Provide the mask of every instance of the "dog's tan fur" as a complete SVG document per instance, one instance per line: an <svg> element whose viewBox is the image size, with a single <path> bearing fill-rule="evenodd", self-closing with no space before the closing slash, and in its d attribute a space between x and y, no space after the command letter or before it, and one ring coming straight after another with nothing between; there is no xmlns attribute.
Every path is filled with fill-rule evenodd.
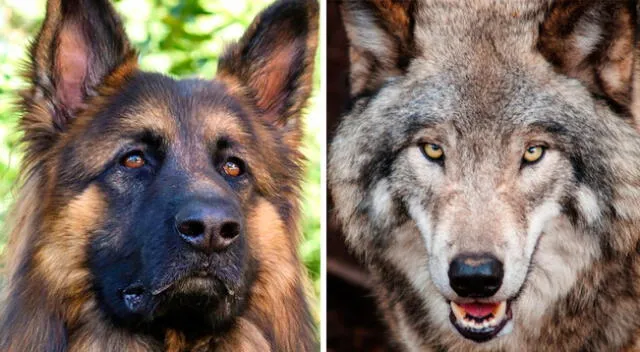
<svg viewBox="0 0 640 352"><path fill-rule="evenodd" d="M249 156L258 193L246 215L248 247L259 263L246 307L230 329L222 334L212 333L194 340L185 332L167 328L161 340L116 326L107 320L93 289L87 248L95 236L111 236L100 231L105 219L109 198L99 187L90 185L80 192L59 187L60 178L67 172L91 175L100 173L122 143L117 137L105 135L89 140L83 140L95 117L110 106L125 86L142 74L137 64L137 55L131 46L111 5L103 1L78 0L71 4L87 11L85 24L66 20L65 0L49 0L43 28L33 44L27 79L33 84L23 94L22 106L25 113L20 122L25 150L19 196L11 216L12 229L7 250L10 279L7 288L8 298L0 311L0 350L14 352L54 349L64 351L312 351L316 343L313 319L308 311L306 274L297 252L300 236L300 185L303 157L300 151L302 132L300 114L311 92L313 66L317 41L318 4L313 1L289 2L305 13L308 28L299 33L283 22L260 24L273 19L258 16L240 41L231 45L222 56L216 81L251 113L251 133L239 125L233 112L217 108L198 111L204 118L198 130L209 138L231 135L252 147L252 141L259 141L259 155ZM163 97L150 95L132 109L118 126L123 134L143 130L166 136L176 144L181 143L179 127ZM191 173L193 192L201 187L215 190L218 186L199 171L203 163L191 157L204 147L182 150L182 172ZM262 57L252 57L257 62L249 63L244 50L257 41L256 36L262 36ZM83 26L93 26L98 36L108 34L108 42L87 43ZM292 83L280 74L293 69L301 71ZM102 6L106 25L93 16L97 5ZM63 160L73 160L74 170L64 170ZM75 154L67 155L70 143L80 145ZM194 88L193 100L203 99Z"/></svg>

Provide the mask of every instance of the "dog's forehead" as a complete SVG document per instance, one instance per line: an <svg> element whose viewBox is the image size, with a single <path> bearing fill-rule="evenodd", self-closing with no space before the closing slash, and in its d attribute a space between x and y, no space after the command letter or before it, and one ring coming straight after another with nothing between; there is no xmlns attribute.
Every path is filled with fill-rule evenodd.
<svg viewBox="0 0 640 352"><path fill-rule="evenodd" d="M254 127L249 113L224 83L219 81L195 79L175 80L166 76L142 73L130 81L112 100L105 109L96 116L92 129L98 131L113 130L120 136L138 134L142 131L151 132L167 140L168 144L184 139L199 139L204 142L232 136L240 143L247 142ZM110 128L103 128L106 123Z"/></svg>

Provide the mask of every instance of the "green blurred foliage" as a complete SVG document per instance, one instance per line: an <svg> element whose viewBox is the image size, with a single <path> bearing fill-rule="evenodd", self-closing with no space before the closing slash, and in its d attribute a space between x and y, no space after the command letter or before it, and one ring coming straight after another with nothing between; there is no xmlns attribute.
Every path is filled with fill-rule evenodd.
<svg viewBox="0 0 640 352"><path fill-rule="evenodd" d="M124 21L128 35L140 53L140 64L143 69L178 76L198 75L202 77L214 77L218 56L225 44L240 37L255 15L273 0L116 0L115 4ZM0 0L0 228L5 229L4 222L6 214L15 197L17 171L19 167L20 153L17 143L20 137L15 128L20 115L15 111L16 91L25 86L20 74L26 58L27 45L36 33L44 16L45 0ZM314 284L314 292L319 298L320 286L320 191L321 128L324 114L320 110L318 93L320 80L318 54L314 84L316 89L307 110L306 124L307 128L304 151L309 161L304 185L303 220L304 239L300 251ZM0 253L6 242L6 229L0 232Z"/></svg>

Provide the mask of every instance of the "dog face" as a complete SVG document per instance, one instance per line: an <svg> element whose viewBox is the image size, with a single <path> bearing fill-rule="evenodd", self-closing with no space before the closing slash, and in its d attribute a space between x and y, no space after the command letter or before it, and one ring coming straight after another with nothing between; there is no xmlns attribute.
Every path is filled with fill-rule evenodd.
<svg viewBox="0 0 640 352"><path fill-rule="evenodd" d="M315 2L280 1L262 12L239 41L230 45L220 59L218 76L212 80L197 79L179 80L138 70L136 57L110 4L105 1L53 1L48 2L47 17L32 49L31 76L33 87L23 95L26 113L22 122L25 137L27 170L43 194L37 208L38 232L29 265L45 283L50 302L65 302L61 312L68 327L80 323L94 313L135 331L180 331L192 337L226 329L246 307L255 281L261 281L260 294L270 293L258 271L268 269L270 263L281 263L280 284L299 288L292 295L302 295L297 270L297 197L302 168L298 149L302 133L300 112L310 94L318 10ZM303 297L297 310L305 310ZM25 238L18 246L30 247ZM278 252L280 257L268 259Z"/></svg>
<svg viewBox="0 0 640 352"><path fill-rule="evenodd" d="M140 74L130 79L123 90L111 98L112 103L99 112L85 126L69 132L75 134L63 148L65 157L60 170L93 169L96 173L87 174L59 175L57 189L77 189L100 199L109 210L89 234L89 262L95 283L107 308L125 322L152 321L158 316L180 312L170 320L175 321L191 308L200 307L212 312L212 324L225 323L239 312L246 298L247 288L251 283L252 255L247 245L247 214L251 214L258 194L266 185L260 183L261 171L267 167L255 157L261 154L250 132L255 129L249 119L250 113L221 83L201 81L175 81L159 75ZM197 323L204 328L211 328L210 324ZM194 310L191 314L202 315Z"/></svg>
<svg viewBox="0 0 640 352"><path fill-rule="evenodd" d="M633 128L628 125L630 70L628 66L630 15L635 9L611 3L576 8L560 1L549 7L531 3L500 4L470 1L457 5L426 1L412 3L348 2L343 9L351 46L353 108L340 127L332 147L329 175L340 220L344 223L348 244L364 257L386 292L396 291L385 277L392 271L406 278L414 297L429 307L426 316L408 322L399 318L394 324L408 326L402 338L415 335L425 319L439 331L417 341L459 333L453 340L461 346L460 336L481 343L507 334L515 327L526 329L543 315L539 312L568 291L582 269L602 254L601 239L583 235L590 230L598 233L615 197L613 165L617 161L637 155L632 148L613 146L622 138L638 143ZM622 60L597 63L621 76L581 71L582 67L559 67L556 63L586 60L589 55L603 57L609 54L597 51L605 37L611 39ZM608 21L620 24L609 36L601 36ZM549 49L561 42L572 48L563 54ZM576 27L560 36L571 16ZM579 16L607 10L610 17ZM562 284L552 285L549 278L561 278ZM363 33L374 35L375 40L365 39ZM404 302L414 308L419 302ZM563 58L551 58L551 51Z"/></svg>

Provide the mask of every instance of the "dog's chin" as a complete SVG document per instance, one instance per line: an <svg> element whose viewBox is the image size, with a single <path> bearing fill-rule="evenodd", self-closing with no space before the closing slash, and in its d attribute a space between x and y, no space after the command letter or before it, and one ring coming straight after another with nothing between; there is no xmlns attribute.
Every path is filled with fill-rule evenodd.
<svg viewBox="0 0 640 352"><path fill-rule="evenodd" d="M234 295L233 290L229 288L223 283L221 281L211 277L195 276L192 277L188 277L176 283L170 291L169 294L173 296L180 296L184 295L191 296L199 296L208 297L212 299L223 298L228 294Z"/></svg>
<svg viewBox="0 0 640 352"><path fill-rule="evenodd" d="M148 324L160 321L171 324L178 323L186 318L196 321L204 321L211 320L211 324L200 322L206 325L218 325L232 319L241 309L244 303L244 295L247 290L241 276L238 280L231 280L209 272L185 272L178 275L170 275L171 279L158 280L162 284L154 285L144 285L140 283L135 283L128 286L121 291L121 298L131 320L142 321Z"/></svg>
<svg viewBox="0 0 640 352"><path fill-rule="evenodd" d="M512 328L512 321L511 300L491 302L472 301L460 302L450 301L450 320L457 331L464 337L478 343L490 341L498 336L502 336L508 334Z"/></svg>
<svg viewBox="0 0 640 352"><path fill-rule="evenodd" d="M237 284L226 283L215 277L189 276L178 281L168 289L156 297L158 303L153 313L155 322L163 326L192 333L222 330L229 326L242 311L244 304L244 290Z"/></svg>

